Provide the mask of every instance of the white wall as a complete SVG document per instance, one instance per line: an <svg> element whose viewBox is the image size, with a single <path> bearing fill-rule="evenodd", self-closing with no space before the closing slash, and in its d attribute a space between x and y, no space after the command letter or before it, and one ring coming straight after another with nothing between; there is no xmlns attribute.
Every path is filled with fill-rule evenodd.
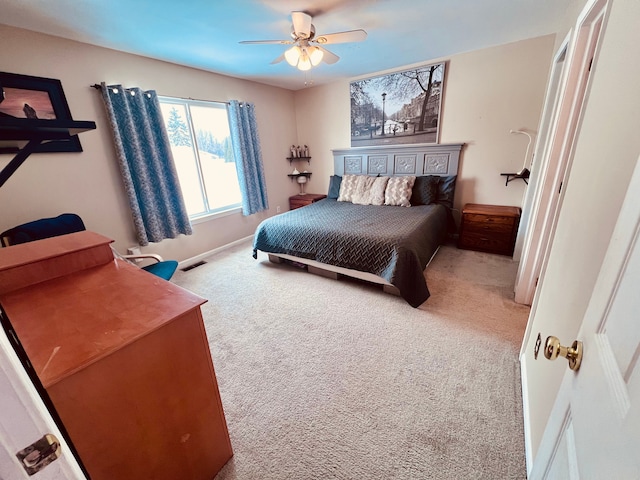
<svg viewBox="0 0 640 480"><path fill-rule="evenodd" d="M89 228L114 239L116 248L122 252L136 243L135 236L116 161L113 143L99 92L89 86L102 81L155 90L162 95L224 101L236 99L255 103L265 165L270 208L269 212L248 217L236 214L194 225L194 234L150 245L146 250L159 253L165 257L183 260L252 234L259 221L275 213L277 205L287 209L289 196L297 192L297 186L288 180L287 146L297 142L294 95L291 91L175 65L159 61L0 25L0 70L8 72L60 79L74 119L96 121L97 130L80 134L83 153L33 154L0 190L0 231L25 222L66 212L78 213ZM13 156L0 154L0 169L6 165Z"/></svg>
<svg viewBox="0 0 640 480"><path fill-rule="evenodd" d="M640 76L640 45L638 41L637 24L640 17L640 3L623 0L612 0L610 15L604 27L600 46L595 58L582 121L578 127L572 167L567 181L563 187L565 193L545 274L539 281L535 310L530 322L553 320L553 331L542 331L542 338L553 335L570 344L577 336L628 185L629 179L640 153L640 137L637 131L640 120L640 108L637 80ZM534 361L533 350L538 331L534 330L525 348L527 375L529 385L545 385L544 391L533 392L530 407L530 422L532 445L535 452L543 432L565 369L558 365L549 365L545 359ZM575 23L577 16L575 11L570 23ZM590 354L585 347L585 357Z"/></svg>
<svg viewBox="0 0 640 480"><path fill-rule="evenodd" d="M462 154L455 200L456 209L469 202L520 206L526 185L520 179L505 186L505 178L500 176L500 172L516 172L522 167L527 143L526 136L509 134L510 129L536 130L542 106L555 37L551 35L467 53L441 59L426 59L423 64L447 61L441 123L440 143L466 143ZM295 104L299 139L310 146L313 156L313 179L307 191L325 192L328 185L328 178L333 172L331 149L350 147L350 116L349 83L361 77L295 92ZM366 76L376 76L385 72L376 72Z"/></svg>

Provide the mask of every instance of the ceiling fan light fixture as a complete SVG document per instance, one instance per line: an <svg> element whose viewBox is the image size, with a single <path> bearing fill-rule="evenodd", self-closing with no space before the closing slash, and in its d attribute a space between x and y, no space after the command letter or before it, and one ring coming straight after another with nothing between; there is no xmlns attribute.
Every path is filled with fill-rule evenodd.
<svg viewBox="0 0 640 480"><path fill-rule="evenodd" d="M297 68L302 71L307 71L311 69L312 65L311 61L308 54L307 54L306 50L302 50L302 52L298 63Z"/></svg>
<svg viewBox="0 0 640 480"><path fill-rule="evenodd" d="M293 67L297 66L299 61L302 54L300 47L294 46L284 52L285 59L289 65L293 66Z"/></svg>
<svg viewBox="0 0 640 480"><path fill-rule="evenodd" d="M314 46L315 47L310 47L310 49L309 58L312 66L317 66L322 60L324 56L324 52L319 48Z"/></svg>
<svg viewBox="0 0 640 480"><path fill-rule="evenodd" d="M311 15L302 11L292 11L291 16L292 21L291 32L291 40L269 40L243 41L239 43L262 44L270 44L291 45L285 52L271 62L271 64L277 64L285 60L291 66L303 71L307 71L323 62L331 65L339 61L340 57L322 46L326 44L357 42L364 41L367 37L367 32L361 29L345 31L316 36L316 32Z"/></svg>

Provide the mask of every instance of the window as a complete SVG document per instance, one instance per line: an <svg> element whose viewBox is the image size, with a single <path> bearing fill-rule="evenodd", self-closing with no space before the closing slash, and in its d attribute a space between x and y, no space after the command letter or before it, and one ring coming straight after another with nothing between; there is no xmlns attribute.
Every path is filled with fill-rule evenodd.
<svg viewBox="0 0 640 480"><path fill-rule="evenodd" d="M159 97L160 104L188 214L193 219L241 207L241 195L236 172L235 163L231 142L226 104L222 103L190 100L167 97Z"/></svg>

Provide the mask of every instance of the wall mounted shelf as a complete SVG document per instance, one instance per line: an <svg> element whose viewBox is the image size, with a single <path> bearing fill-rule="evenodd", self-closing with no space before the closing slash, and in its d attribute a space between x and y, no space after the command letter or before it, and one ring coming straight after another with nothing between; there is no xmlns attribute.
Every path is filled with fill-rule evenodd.
<svg viewBox="0 0 640 480"><path fill-rule="evenodd" d="M293 171L298 173L287 174L291 181L295 178L300 187L300 194L304 194L304 185L309 181L311 176L311 172L304 171L299 173L297 167ZM310 165L311 156L298 156L296 157L286 157L290 164L290 166L293 162L306 161ZM309 154L308 151L305 147L305 153Z"/></svg>
<svg viewBox="0 0 640 480"><path fill-rule="evenodd" d="M311 157L287 157L286 159L292 164L293 161L306 161L310 164Z"/></svg>
<svg viewBox="0 0 640 480"><path fill-rule="evenodd" d="M288 177L293 178L295 178L303 176L309 178L311 177L312 172L301 172L297 174L288 174Z"/></svg>
<svg viewBox="0 0 640 480"><path fill-rule="evenodd" d="M29 119L24 118L0 117L0 153L15 153L14 157L0 172L0 187L9 179L28 157L32 153L36 150L39 145L47 141L68 139L77 134L97 128L95 122L91 121L57 120Z"/></svg>
<svg viewBox="0 0 640 480"><path fill-rule="evenodd" d="M505 186L506 186L512 181L517 179L521 179L526 183L524 184L528 184L528 179L530 175L530 174L529 170L524 169L526 170L522 173L503 173L499 174L502 176L506 176Z"/></svg>

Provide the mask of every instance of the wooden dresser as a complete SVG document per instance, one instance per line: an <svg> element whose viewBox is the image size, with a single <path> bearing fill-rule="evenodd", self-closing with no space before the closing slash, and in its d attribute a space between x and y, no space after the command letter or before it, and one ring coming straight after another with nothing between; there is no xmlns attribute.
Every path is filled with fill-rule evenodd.
<svg viewBox="0 0 640 480"><path fill-rule="evenodd" d="M296 209L302 207L309 205L327 197L327 195L323 194L319 194L308 193L304 194L300 194L289 197L289 204L290 210Z"/></svg>
<svg viewBox="0 0 640 480"><path fill-rule="evenodd" d="M5 329L14 332L20 342L15 345L27 368L37 375L41 394L63 427L81 462L92 480L137 479L174 479L211 480L233 455L200 308L205 300L192 293L121 260L114 259L107 238L92 232L86 231L0 249L0 303L6 315L3 322Z"/></svg>
<svg viewBox="0 0 640 480"><path fill-rule="evenodd" d="M520 216L520 207L473 204L465 204L462 213L462 219L458 247L460 248L512 256L514 249Z"/></svg>

